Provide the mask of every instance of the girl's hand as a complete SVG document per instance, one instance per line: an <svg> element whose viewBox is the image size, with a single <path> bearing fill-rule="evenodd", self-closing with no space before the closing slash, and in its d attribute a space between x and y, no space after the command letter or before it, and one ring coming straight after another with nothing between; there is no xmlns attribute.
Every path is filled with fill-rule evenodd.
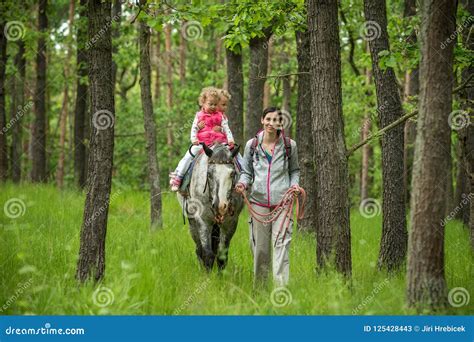
<svg viewBox="0 0 474 342"><path fill-rule="evenodd" d="M199 129L203 129L205 126L205 122L203 121L199 121L198 123L198 127Z"/></svg>
<svg viewBox="0 0 474 342"><path fill-rule="evenodd" d="M197 140L196 140L191 143L194 145L199 145L199 141Z"/></svg>
<svg viewBox="0 0 474 342"><path fill-rule="evenodd" d="M213 129L213 131L217 132L221 132L222 130L221 126L214 126Z"/></svg>
<svg viewBox="0 0 474 342"><path fill-rule="evenodd" d="M233 150L232 149L234 148L235 144L234 142L228 142L229 149Z"/></svg>

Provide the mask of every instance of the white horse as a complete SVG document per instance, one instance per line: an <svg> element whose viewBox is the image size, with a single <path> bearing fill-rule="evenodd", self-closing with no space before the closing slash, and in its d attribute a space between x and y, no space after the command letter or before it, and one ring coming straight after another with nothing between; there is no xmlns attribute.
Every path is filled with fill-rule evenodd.
<svg viewBox="0 0 474 342"><path fill-rule="evenodd" d="M242 196L234 191L234 187L239 177L239 172L234 163L234 157L238 154L239 147L235 147L232 152L224 145L216 144L212 149L203 144L204 153L198 157L193 168L189 190L189 197L184 197L178 191L178 199L189 220L191 235L196 245L196 253L200 261L208 271L212 270L215 260L221 271L227 264L229 245L237 227L239 215L243 207L243 201Z"/></svg>

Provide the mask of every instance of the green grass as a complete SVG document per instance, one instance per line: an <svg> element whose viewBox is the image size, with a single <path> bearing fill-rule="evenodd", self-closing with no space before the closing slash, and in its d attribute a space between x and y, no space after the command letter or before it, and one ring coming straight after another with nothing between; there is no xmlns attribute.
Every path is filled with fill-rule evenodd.
<svg viewBox="0 0 474 342"><path fill-rule="evenodd" d="M1 187L0 198L1 209L0 232L0 314L124 314L131 315L154 314L265 314L338 314L351 315L358 306L357 314L416 314L405 303L405 271L391 277L375 268L381 229L381 215L368 220L354 210L351 216L353 269L352 286L346 286L340 276L334 272L315 274L315 241L313 235L294 233L291 251L291 279L288 288L292 298L289 304L281 307L271 304L271 289L254 289L246 209L241 216L239 226L230 248L228 268L220 275L216 271L208 274L199 267L187 226L183 226L179 204L172 194L164 194L164 228L156 233L149 233L148 193L113 190L107 231L106 254L106 276L99 288L91 283L81 286L74 280L84 199L84 194L68 190L60 192L51 185L27 185L15 186L8 184ZM446 277L449 288L464 287L470 294L474 294L473 261L467 230L456 222L451 222L446 228ZM26 206L23 215L17 218L8 218L3 211L4 204L11 198L21 199ZM468 304L458 308L448 307L442 314L473 314L473 300ZM113 296L113 302L105 306L98 305Z"/></svg>

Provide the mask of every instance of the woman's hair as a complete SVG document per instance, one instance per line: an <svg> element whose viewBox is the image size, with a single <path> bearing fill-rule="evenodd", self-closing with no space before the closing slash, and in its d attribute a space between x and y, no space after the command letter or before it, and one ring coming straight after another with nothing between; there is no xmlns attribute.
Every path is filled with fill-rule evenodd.
<svg viewBox="0 0 474 342"><path fill-rule="evenodd" d="M201 106L205 105L204 104L208 98L213 98L217 100L218 102L220 99L220 90L214 87L206 87L202 89L199 98L199 105Z"/></svg>
<svg viewBox="0 0 474 342"><path fill-rule="evenodd" d="M264 119L268 113L277 112L280 116L281 114L281 112L279 107L268 107L266 108L265 108L262 114L262 119Z"/></svg>

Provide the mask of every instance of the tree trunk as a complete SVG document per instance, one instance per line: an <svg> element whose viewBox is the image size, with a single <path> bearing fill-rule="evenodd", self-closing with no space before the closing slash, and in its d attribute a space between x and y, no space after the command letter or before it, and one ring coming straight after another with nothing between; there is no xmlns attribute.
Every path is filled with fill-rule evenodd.
<svg viewBox="0 0 474 342"><path fill-rule="evenodd" d="M32 165L31 178L33 182L46 182L47 178L46 161L46 100L45 96L47 83L46 85L46 45L48 21L47 14L47 0L39 0L38 12L39 20L38 30L40 34L37 51L36 62L36 67L37 75L35 92L34 105L35 120L34 120L32 136Z"/></svg>
<svg viewBox="0 0 474 342"><path fill-rule="evenodd" d="M382 209L383 221L382 234L378 262L379 269L386 269L390 271L398 269L405 261L407 246L406 212L405 201L405 193L403 185L403 157L404 135L403 126L399 125L385 133L381 138L382 154L382 168L383 194ZM377 22L381 30L375 39L369 41L374 79L376 87L379 127L381 129L398 119L403 115L402 107L395 74L392 68L381 70L379 63L379 52L390 49L387 27L386 4L385 0L364 0L365 19L369 22Z"/></svg>
<svg viewBox="0 0 474 342"><path fill-rule="evenodd" d="M263 110L264 88L266 79L268 63L268 41L272 33L266 33L264 37L260 37L251 39L249 44L250 50L249 73L246 116L245 121L245 140L252 138L260 128L261 125L260 120Z"/></svg>
<svg viewBox="0 0 474 342"><path fill-rule="evenodd" d="M228 90L231 95L231 99L228 104L227 115L232 125L232 130L235 141L239 144L245 144L243 130L244 94L244 87L242 59L241 51L237 52L234 52L226 48L227 80L228 86Z"/></svg>
<svg viewBox="0 0 474 342"><path fill-rule="evenodd" d="M268 61L267 64L267 70L266 74L271 76L272 70L272 59L274 52L274 41L273 39L269 39L267 44L266 45L268 55L267 56ZM271 104L271 93L270 84L269 82L265 82L264 86L263 107L264 108L268 108Z"/></svg>
<svg viewBox="0 0 474 342"><path fill-rule="evenodd" d="M161 94L160 87L161 89L160 77L160 73L161 51L161 33L159 30L156 34L155 56L155 77L154 96L154 100L157 106L159 106L160 102Z"/></svg>
<svg viewBox="0 0 474 342"><path fill-rule="evenodd" d="M181 87L185 85L186 69L186 40L184 34L180 34L179 57L179 75Z"/></svg>
<svg viewBox="0 0 474 342"><path fill-rule="evenodd" d="M112 8L112 22L113 26L112 27L112 57L117 56L117 46L114 44L117 44L120 37L120 29L122 10L122 6L123 0L114 0ZM116 82L117 76L117 64L113 58L112 64L113 63L113 81L114 93L115 91Z"/></svg>
<svg viewBox="0 0 474 342"><path fill-rule="evenodd" d="M416 134L416 121L412 120L406 120L404 127L404 186L406 193L406 203L409 204L410 194L410 188L411 184L413 163L414 145ZM419 69L418 65L412 70L406 71L405 75L404 98L404 102L414 101L411 99L419 94ZM416 0L405 0L404 13L404 17L416 16ZM410 43L415 44L417 40L416 32L413 30L408 40Z"/></svg>
<svg viewBox="0 0 474 342"><path fill-rule="evenodd" d="M309 31L296 31L298 71L298 76L297 83L298 87L297 102L296 125L298 134L295 137L298 147L298 156L300 168L300 186L305 189L307 195L306 212L303 219L298 222L298 229L301 231L316 233L317 229L316 198L316 188L313 176L316 172L313 160L314 151L314 147L311 127L308 123L312 121L311 112L311 83L309 74L311 61L310 58Z"/></svg>
<svg viewBox="0 0 474 342"><path fill-rule="evenodd" d="M448 38L455 30L456 0L444 0L440 1L425 0L422 7L420 85L419 113L415 149L411 206L411 223L407 275L408 285L407 294L409 307L438 307L446 305L446 283L444 273L444 217L446 201L443 195L446 187L446 172L447 164L445 148L449 146L451 132L447 123L452 104L453 64L453 41ZM440 42L446 42L445 49L440 49Z"/></svg>
<svg viewBox="0 0 474 342"><path fill-rule="evenodd" d="M148 175L150 187L151 215L151 226L152 230L162 227L162 206L160 185L159 178L159 170L156 147L156 128L153 110L153 106L151 90L151 76L150 53L150 29L144 22L140 22L139 43L140 41L140 83L142 107L144 114L144 122L148 163Z"/></svg>
<svg viewBox="0 0 474 342"><path fill-rule="evenodd" d="M373 150L371 144L365 144L362 148L361 174L361 184L360 199L361 203L365 203L368 198L370 198L370 191L371 179L369 171L370 170L372 155L373 157ZM371 126L371 121L368 115L366 115L363 121L361 133L361 141L367 139L370 134Z"/></svg>
<svg viewBox="0 0 474 342"><path fill-rule="evenodd" d="M165 35L165 61L167 73L167 78L166 82L167 86L167 103L168 109L171 109L173 105L173 69L171 45L172 41L171 32L171 24L166 24L164 29Z"/></svg>
<svg viewBox="0 0 474 342"><path fill-rule="evenodd" d="M474 191L474 124L472 121L471 124L459 131L462 145L464 154L463 158L465 165L467 196L471 199L464 205L467 209L463 217L463 221L468 224L470 235L471 246L474 250L474 199L473 197ZM472 118L473 116L472 102L474 101L474 87L465 88L461 93L462 107L466 114ZM463 33L463 45L469 49L474 51L474 39L472 31L464 30ZM474 75L474 67L472 64L463 70L461 75L463 84L470 76ZM462 0L461 2L467 10L471 16L474 16L474 0Z"/></svg>
<svg viewBox="0 0 474 342"><path fill-rule="evenodd" d="M7 131L5 93L6 67L8 55L6 50L7 48L7 39L5 34L3 34L5 26L4 20L2 17L0 24L0 182L6 181L8 177L8 152L6 135Z"/></svg>
<svg viewBox="0 0 474 342"><path fill-rule="evenodd" d="M74 167L76 184L80 189L84 188L86 180L86 152L85 137L87 136L85 133L87 123L86 116L87 106L88 86L85 78L88 72L87 59L87 53L85 46L87 39L87 27L86 27L83 19L87 19L86 8L87 4L87 0L80 0L79 15L80 18L78 26L77 39L77 79L74 124Z"/></svg>
<svg viewBox="0 0 474 342"><path fill-rule="evenodd" d="M69 85L69 65L68 63L71 58L72 52L71 46L68 47L66 66L64 64L64 76L65 80L64 87L63 100L61 112L60 117L60 130L59 153L57 170L56 177L56 182L58 187L63 188L64 176L65 152L65 144L68 114L69 90L68 83ZM73 31L74 16L75 0L70 0L69 11L69 31L72 36L72 29Z"/></svg>
<svg viewBox="0 0 474 342"><path fill-rule="evenodd" d="M104 24L111 18L111 3L98 0L88 0L89 29L89 40L99 37L95 43L93 48L89 50L89 74L91 97L91 123L90 152L88 174L88 189L85 204L76 277L79 281L84 282L91 277L97 281L103 278L105 269L105 246L108 212L110 200L111 182L113 162L114 136L114 124L115 116L112 65L112 43L110 30L102 31Z"/></svg>
<svg viewBox="0 0 474 342"><path fill-rule="evenodd" d="M313 136L315 152L314 162L317 168L316 182L318 210L317 239L317 263L319 267L323 267L335 257L335 265L337 270L347 276L351 276L351 253L348 186L348 166L344 136L344 128L342 108L341 69L337 2L333 0L307 0L309 22L308 27L310 35L311 67L312 118Z"/></svg>

